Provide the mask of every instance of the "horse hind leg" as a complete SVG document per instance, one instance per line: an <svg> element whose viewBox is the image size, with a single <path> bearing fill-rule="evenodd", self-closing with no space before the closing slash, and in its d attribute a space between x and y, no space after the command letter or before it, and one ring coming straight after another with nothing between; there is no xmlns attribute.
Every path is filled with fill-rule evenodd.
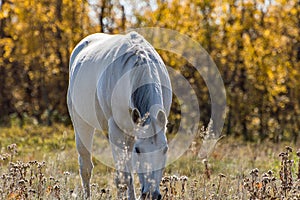
<svg viewBox="0 0 300 200"><path fill-rule="evenodd" d="M94 130L94 128L88 124L77 115L75 114L73 118L74 127L75 131L76 146L79 156L80 174L84 191L84 196L87 198L91 197L90 196L90 182L93 166L91 154L92 150L92 145Z"/></svg>
<svg viewBox="0 0 300 200"><path fill-rule="evenodd" d="M78 144L76 144L79 155L79 157L80 173L82 181L82 184L84 189L84 193L85 197L90 197L90 182L93 166L92 160L91 157L91 153L84 147L82 147L82 143L80 142L75 142Z"/></svg>

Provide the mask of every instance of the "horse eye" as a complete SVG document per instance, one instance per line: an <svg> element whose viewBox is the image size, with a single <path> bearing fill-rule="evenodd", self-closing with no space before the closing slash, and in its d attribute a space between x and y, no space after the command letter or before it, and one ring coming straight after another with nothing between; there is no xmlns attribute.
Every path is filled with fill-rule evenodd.
<svg viewBox="0 0 300 200"><path fill-rule="evenodd" d="M135 152L138 154L140 154L140 151L138 147L135 147Z"/></svg>

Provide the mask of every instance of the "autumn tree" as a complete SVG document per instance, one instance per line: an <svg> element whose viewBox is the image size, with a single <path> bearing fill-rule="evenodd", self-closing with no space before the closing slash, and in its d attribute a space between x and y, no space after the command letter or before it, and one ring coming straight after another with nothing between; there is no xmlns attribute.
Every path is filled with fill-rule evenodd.
<svg viewBox="0 0 300 200"><path fill-rule="evenodd" d="M150 5L142 15L137 14L138 24L145 26L156 26L173 29L188 35L196 40L210 53L220 70L227 90L227 119L224 131L228 134L233 134L237 136L242 136L247 140L272 138L275 142L280 139L294 137L295 142L299 133L299 48L299 1L294 0L290 1L280 0L276 1L248 0L202 1L193 1L189 0L181 1L175 0L171 1L156 1L157 9L153 10ZM186 70L186 76L197 89L200 97L201 111L206 110L204 121L208 120L210 112L206 103L210 98L202 92L208 90L200 77L194 77L193 70L181 62L177 62L175 57L162 55L167 64L173 63L174 68Z"/></svg>
<svg viewBox="0 0 300 200"><path fill-rule="evenodd" d="M1 75L3 82L1 93L1 105L6 106L3 113L3 117L11 114L15 114L23 120L26 116L32 117L39 122L45 121L49 124L55 117L67 117L65 98L68 81L68 60L72 49L79 40L85 35L87 35L91 25L89 17L85 10L87 9L87 3L83 1L44 0L40 1L25 0L23 1L11 0L2 2L0 17L1 21L1 38L0 43L1 51L3 56L0 63Z"/></svg>
<svg viewBox="0 0 300 200"><path fill-rule="evenodd" d="M66 93L68 82L68 67L69 57L73 48L84 36L96 32L119 33L133 27L159 27L172 29L189 36L201 44L213 59L218 67L225 84L227 95L227 116L224 128L224 133L250 140L263 140L269 138L275 141L292 138L295 142L299 136L300 124L300 0L277 0L273 1L257 0L226 0L222 1L192 0L153 1L145 0L138 1L134 0L126 1L104 0L1 0L0 23L0 119L3 124L7 124L11 118L19 118L23 123L27 119L35 119L38 123L67 122L69 118L66 107ZM167 65L181 72L193 87L200 103L201 116L200 120L204 124L208 124L211 115L209 91L203 78L190 63L183 58L173 53L157 50ZM170 120L175 125L180 123L181 117L180 103L175 97Z"/></svg>

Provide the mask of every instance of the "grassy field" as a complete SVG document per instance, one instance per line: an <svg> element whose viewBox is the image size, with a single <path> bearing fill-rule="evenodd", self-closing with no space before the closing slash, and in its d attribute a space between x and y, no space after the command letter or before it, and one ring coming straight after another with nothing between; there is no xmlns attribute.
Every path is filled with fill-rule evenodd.
<svg viewBox="0 0 300 200"><path fill-rule="evenodd" d="M239 138L225 137L219 141L210 157L205 160L200 160L197 155L201 144L201 140L196 140L190 149L177 161L167 166L161 185L161 191L164 199L174 200L179 199L275 199L300 199L300 174L299 170L300 144L292 144L288 142L277 144L266 142L259 144L242 142ZM35 126L26 126L22 128L0 128L0 199L82 199L82 194L80 178L78 171L77 155L72 128L59 125L55 125L51 127ZM114 170L105 166L99 160L94 159L94 167L92 179L92 199L116 199L116 188L114 184ZM137 177L135 177L137 192L139 187Z"/></svg>

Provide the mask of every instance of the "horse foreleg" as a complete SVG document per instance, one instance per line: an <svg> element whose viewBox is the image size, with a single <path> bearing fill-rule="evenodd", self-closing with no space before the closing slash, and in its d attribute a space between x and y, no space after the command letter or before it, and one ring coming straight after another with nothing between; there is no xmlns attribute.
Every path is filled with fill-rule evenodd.
<svg viewBox="0 0 300 200"><path fill-rule="evenodd" d="M135 200L135 194L132 175L130 172L125 172L118 170L117 170L115 179L115 183L117 187L117 193L118 199L124 199L124 194L128 196L126 197L130 200Z"/></svg>
<svg viewBox="0 0 300 200"><path fill-rule="evenodd" d="M92 150L92 143L94 131L94 128L89 125L77 115L74 116L73 120L75 131L76 146L79 156L80 174L81 176L85 199L90 197L90 182L93 166L91 154Z"/></svg>
<svg viewBox="0 0 300 200"><path fill-rule="evenodd" d="M131 171L132 167L131 166L131 155L133 143L133 138L128 135L127 135L121 131L115 123L113 119L108 120L109 132L109 138L112 149L113 156L115 161L115 165L117 170L115 181L116 185L118 189L118 199L120 199L124 198L124 192L128 191L127 192L127 197L130 200L135 200L135 194L133 182L133 179Z"/></svg>

